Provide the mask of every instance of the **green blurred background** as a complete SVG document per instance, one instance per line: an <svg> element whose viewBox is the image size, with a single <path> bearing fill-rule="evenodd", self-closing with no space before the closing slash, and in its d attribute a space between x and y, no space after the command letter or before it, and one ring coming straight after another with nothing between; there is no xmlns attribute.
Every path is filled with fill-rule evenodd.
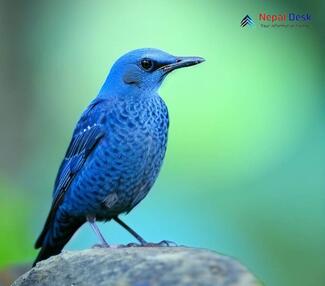
<svg viewBox="0 0 325 286"><path fill-rule="evenodd" d="M2 1L0 9L0 126L1 130L0 153L0 267L32 260L36 254L33 244L42 227L50 205L52 188L57 169L67 146L74 126L81 112L97 93L115 59L125 52L138 47L156 47L177 55L196 55L206 58L206 62L199 66L174 72L165 82L160 91L169 108L171 120L168 151L160 177L149 195L125 220L149 241L169 239L182 244L207 248L236 257L268 285L284 286L299 285L325 285L325 75L325 30L324 20L325 6L319 1L277 1L273 0L225 1L128 1ZM259 27L257 16L259 12L274 13L294 12L311 14L313 19L309 28L265 29ZM85 224L65 248L70 249L88 248L97 241L90 228ZM112 223L100 226L108 240L114 243L125 243L133 240L124 230ZM238 23L248 13L257 23L253 28L241 28Z"/></svg>

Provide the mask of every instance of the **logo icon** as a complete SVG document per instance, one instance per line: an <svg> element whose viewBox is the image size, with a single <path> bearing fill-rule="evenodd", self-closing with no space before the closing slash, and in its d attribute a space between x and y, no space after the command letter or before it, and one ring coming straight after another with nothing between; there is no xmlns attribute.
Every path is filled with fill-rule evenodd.
<svg viewBox="0 0 325 286"><path fill-rule="evenodd" d="M241 27L245 27L246 25L251 26L255 25L254 24L254 22L252 18L248 15L246 15L241 21L240 25Z"/></svg>

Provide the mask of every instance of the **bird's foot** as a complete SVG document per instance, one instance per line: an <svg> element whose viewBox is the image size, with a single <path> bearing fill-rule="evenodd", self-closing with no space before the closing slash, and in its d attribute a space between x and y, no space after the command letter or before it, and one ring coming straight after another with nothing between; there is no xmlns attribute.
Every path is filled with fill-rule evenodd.
<svg viewBox="0 0 325 286"><path fill-rule="evenodd" d="M106 243L102 243L104 244L96 244L91 247L93 248L110 248L110 245Z"/></svg>
<svg viewBox="0 0 325 286"><path fill-rule="evenodd" d="M147 247L174 247L178 245L175 242L167 240L163 240L157 243L147 242L140 246Z"/></svg>
<svg viewBox="0 0 325 286"><path fill-rule="evenodd" d="M162 240L161 242L155 243L151 242L135 243L129 243L125 245L121 246L122 247L174 247L178 245L175 242L167 240Z"/></svg>

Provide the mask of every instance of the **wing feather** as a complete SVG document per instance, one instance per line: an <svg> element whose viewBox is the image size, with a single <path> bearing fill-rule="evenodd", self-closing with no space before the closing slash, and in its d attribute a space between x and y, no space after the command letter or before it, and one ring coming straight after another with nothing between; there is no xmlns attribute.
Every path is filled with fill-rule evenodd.
<svg viewBox="0 0 325 286"><path fill-rule="evenodd" d="M50 228L53 218L59 206L62 202L65 194L68 190L73 180L101 139L105 134L103 126L98 121L98 112L94 113L94 107L98 105L101 101L99 101L94 104L90 105L84 113L78 123L71 141L68 148L64 159L62 162L57 176L55 182L53 194L53 202L44 227L42 232L37 240L35 244L35 248L41 247L49 228Z"/></svg>

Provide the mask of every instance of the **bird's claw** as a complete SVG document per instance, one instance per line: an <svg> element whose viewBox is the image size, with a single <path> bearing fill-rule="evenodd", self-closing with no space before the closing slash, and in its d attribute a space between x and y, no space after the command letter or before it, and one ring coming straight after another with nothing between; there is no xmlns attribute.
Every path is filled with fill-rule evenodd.
<svg viewBox="0 0 325 286"><path fill-rule="evenodd" d="M108 244L96 244L91 247L93 248L110 248L110 245Z"/></svg>
<svg viewBox="0 0 325 286"><path fill-rule="evenodd" d="M141 247L141 244L137 243L129 243L127 244L121 244L117 245L117 248L121 248L134 247Z"/></svg>
<svg viewBox="0 0 325 286"><path fill-rule="evenodd" d="M157 244L160 245L164 247L174 247L178 246L177 243L174 242L169 240L163 240Z"/></svg>
<svg viewBox="0 0 325 286"><path fill-rule="evenodd" d="M126 247L139 247L142 245L138 243L133 243L135 242L126 244Z"/></svg>
<svg viewBox="0 0 325 286"><path fill-rule="evenodd" d="M141 246L146 247L174 247L178 245L175 242L167 240L163 240L157 243L146 243L143 245Z"/></svg>
<svg viewBox="0 0 325 286"><path fill-rule="evenodd" d="M121 245L118 247L174 247L178 245L175 242L167 240L163 240L157 243L150 242L136 243L132 242L125 245Z"/></svg>

